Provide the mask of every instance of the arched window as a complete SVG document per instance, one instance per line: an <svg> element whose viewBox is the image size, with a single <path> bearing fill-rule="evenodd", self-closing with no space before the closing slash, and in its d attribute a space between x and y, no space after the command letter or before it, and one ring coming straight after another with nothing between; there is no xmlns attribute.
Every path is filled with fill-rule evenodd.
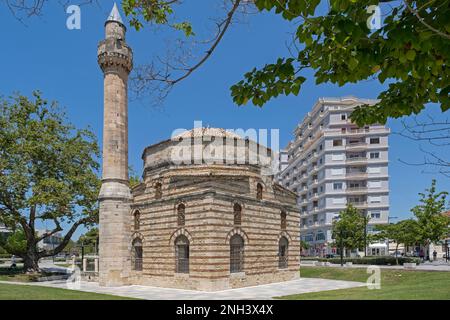
<svg viewBox="0 0 450 320"><path fill-rule="evenodd" d="M176 264L176 272L179 273L189 273L189 241L186 236L182 235L179 235L175 241Z"/></svg>
<svg viewBox="0 0 450 320"><path fill-rule="evenodd" d="M244 241L243 239L240 235L236 234L230 238L230 272L233 273L243 272L244 258Z"/></svg>
<svg viewBox="0 0 450 320"><path fill-rule="evenodd" d="M137 210L134 214L134 228L135 230L139 230L140 228L140 212L138 211Z"/></svg>
<svg viewBox="0 0 450 320"><path fill-rule="evenodd" d="M242 206L236 203L234 205L234 225L241 225L242 217Z"/></svg>
<svg viewBox="0 0 450 320"><path fill-rule="evenodd" d="M133 248L132 265L134 270L137 271L142 271L143 267L143 253L142 240L138 238L134 240L132 244Z"/></svg>
<svg viewBox="0 0 450 320"><path fill-rule="evenodd" d="M262 200L263 196L263 187L261 183L258 183L257 186L257 200Z"/></svg>
<svg viewBox="0 0 450 320"><path fill-rule="evenodd" d="M288 241L286 237L281 237L281 238L279 241L279 253L278 251L279 260L278 265L279 269L284 269L288 267Z"/></svg>
<svg viewBox="0 0 450 320"><path fill-rule="evenodd" d="M280 215L281 225L281 229L284 230L287 228L287 215L285 211L282 211Z"/></svg>
<svg viewBox="0 0 450 320"><path fill-rule="evenodd" d="M184 226L185 224L185 205L183 204L179 204L177 208L177 216L178 226Z"/></svg>

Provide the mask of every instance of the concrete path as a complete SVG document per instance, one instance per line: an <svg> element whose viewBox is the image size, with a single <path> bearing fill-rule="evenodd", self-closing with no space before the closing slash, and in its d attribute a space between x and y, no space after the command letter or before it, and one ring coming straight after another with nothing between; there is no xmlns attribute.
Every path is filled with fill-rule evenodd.
<svg viewBox="0 0 450 320"><path fill-rule="evenodd" d="M270 284L258 286L214 292L207 292L165 288L142 286L135 285L124 287L110 287L112 288L101 287L96 283L82 282L80 287L75 290L90 292L142 299L151 300L268 300L275 297L296 294L359 287L365 286L365 283L358 282L305 278L281 283ZM65 282L56 282L37 283L13 283L24 285L34 285L58 288L68 289ZM0 282L1 283L12 283L10 282Z"/></svg>

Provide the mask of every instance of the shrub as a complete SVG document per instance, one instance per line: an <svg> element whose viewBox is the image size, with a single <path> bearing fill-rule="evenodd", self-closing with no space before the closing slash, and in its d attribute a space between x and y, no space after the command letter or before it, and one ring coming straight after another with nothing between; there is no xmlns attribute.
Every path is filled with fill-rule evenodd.
<svg viewBox="0 0 450 320"><path fill-rule="evenodd" d="M348 262L352 262L354 264L380 265L396 265L396 258L392 256L368 256L370 257L354 258L348 257L344 257L343 261L344 263ZM420 263L420 259L413 257L397 257L399 265L403 265L405 263ZM302 259L305 260L316 260L320 262L329 262L333 264L340 264L341 262L340 258L332 258L328 259L324 258L315 258L313 259Z"/></svg>

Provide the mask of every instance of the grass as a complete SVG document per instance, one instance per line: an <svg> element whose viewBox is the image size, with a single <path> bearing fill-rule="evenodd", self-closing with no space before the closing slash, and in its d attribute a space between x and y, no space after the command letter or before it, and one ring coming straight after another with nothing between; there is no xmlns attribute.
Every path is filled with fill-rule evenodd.
<svg viewBox="0 0 450 320"><path fill-rule="evenodd" d="M450 272L424 271L414 271L387 269L381 269L381 289L369 289L365 287L327 291L279 297L279 299L296 300L419 300L450 300ZM345 268L323 267L301 267L301 276L305 278L316 278L365 282L368 280L369 275L364 268Z"/></svg>
<svg viewBox="0 0 450 320"><path fill-rule="evenodd" d="M108 295L77 291L71 290L43 287L31 285L24 285L4 284L0 283L0 300L135 300L130 298Z"/></svg>

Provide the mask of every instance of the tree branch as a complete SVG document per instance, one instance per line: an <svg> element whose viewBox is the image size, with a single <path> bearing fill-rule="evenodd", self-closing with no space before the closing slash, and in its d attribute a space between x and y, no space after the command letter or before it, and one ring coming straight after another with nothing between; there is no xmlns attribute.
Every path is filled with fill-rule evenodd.
<svg viewBox="0 0 450 320"><path fill-rule="evenodd" d="M64 237L62 241L58 246L51 250L45 250L38 252L39 259L40 258L41 258L53 256L62 251L67 245L71 239L74 233L77 229L80 226L90 222L94 222L92 217L86 217L73 224L72 226Z"/></svg>
<svg viewBox="0 0 450 320"><path fill-rule="evenodd" d="M424 18L419 15L419 11L423 9L423 7L418 10L414 10L407 0L403 0L407 8L419 21L421 23L430 30L434 32L440 36L446 38L446 39L450 39L450 35L443 32L437 29L425 22Z"/></svg>

